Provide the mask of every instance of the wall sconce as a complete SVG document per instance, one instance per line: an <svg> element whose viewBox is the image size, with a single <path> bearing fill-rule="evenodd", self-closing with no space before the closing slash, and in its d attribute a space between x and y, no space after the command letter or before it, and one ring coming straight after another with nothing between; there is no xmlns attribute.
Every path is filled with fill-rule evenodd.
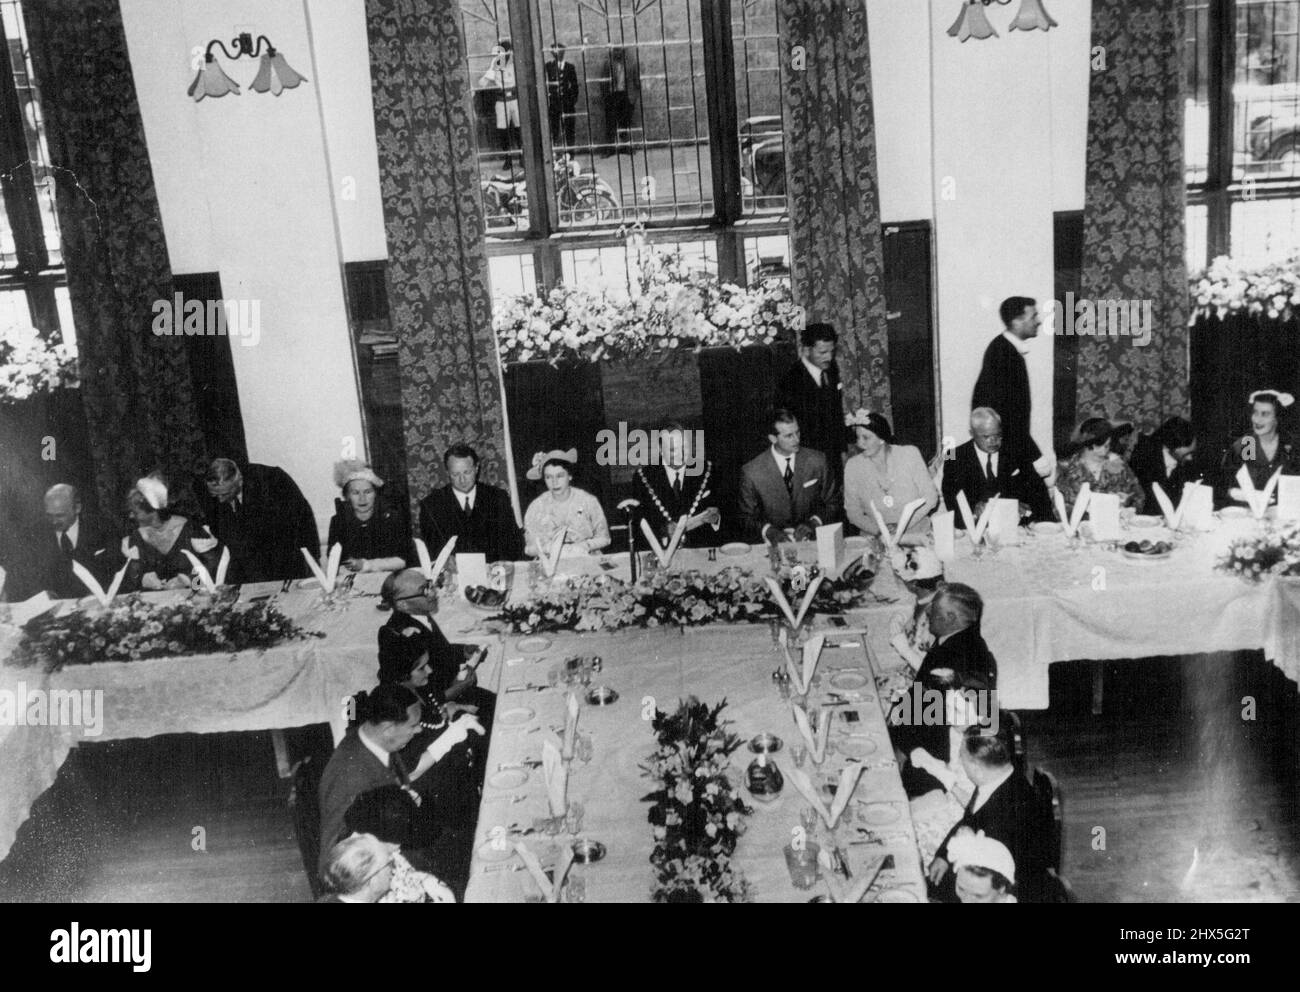
<svg viewBox="0 0 1300 992"><path fill-rule="evenodd" d="M1012 0L962 0L963 6L956 22L946 32L963 43L973 37L980 40L999 35L988 20L985 8L993 4L1008 5ZM1022 0L1022 5L1009 30L1020 30L1024 31L1041 30L1046 31L1059 25L1045 9L1042 0Z"/></svg>
<svg viewBox="0 0 1300 992"><path fill-rule="evenodd" d="M225 72L215 58L213 47L219 47L227 59L233 61L245 56L260 59L260 68L249 88L258 93L270 92L275 96L308 80L289 66L285 58L264 35L259 35L255 44L251 33L243 33L230 41L236 52L232 54L221 40L215 39L207 44L203 63L187 92L197 103L207 97L219 98L230 93L240 95L240 87Z"/></svg>

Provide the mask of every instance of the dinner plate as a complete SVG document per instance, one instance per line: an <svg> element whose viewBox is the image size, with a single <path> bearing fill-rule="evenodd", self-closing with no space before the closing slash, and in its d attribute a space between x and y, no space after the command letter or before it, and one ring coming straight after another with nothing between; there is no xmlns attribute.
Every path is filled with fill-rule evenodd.
<svg viewBox="0 0 1300 992"><path fill-rule="evenodd" d="M845 691L856 691L871 685L871 679L860 671L840 671L831 677L830 686L834 689Z"/></svg>
<svg viewBox="0 0 1300 992"><path fill-rule="evenodd" d="M874 740L864 737L850 737L838 741L836 745L840 753L848 758L864 758L878 751L878 746Z"/></svg>
<svg viewBox="0 0 1300 992"><path fill-rule="evenodd" d="M534 654L542 652L549 648L552 642L549 638L542 636L530 636L521 639L517 645L517 650L527 654Z"/></svg>
<svg viewBox="0 0 1300 992"><path fill-rule="evenodd" d="M1222 519L1244 519L1250 516L1250 512L1246 507L1228 506L1220 510L1219 514Z"/></svg>
<svg viewBox="0 0 1300 992"><path fill-rule="evenodd" d="M1165 552L1161 554L1149 554L1138 552L1132 552L1120 549L1122 556L1132 561L1141 562L1157 562L1170 559L1172 552Z"/></svg>
<svg viewBox="0 0 1300 992"><path fill-rule="evenodd" d="M862 822L871 825L879 826L891 824L899 820L902 813L896 805L889 803L862 803L859 808L859 815Z"/></svg>
<svg viewBox="0 0 1300 992"><path fill-rule="evenodd" d="M510 859L515 852L511 843L507 843L499 845L490 840L479 846L476 853L480 861L487 863L499 863Z"/></svg>
<svg viewBox="0 0 1300 992"><path fill-rule="evenodd" d="M528 707L516 707L496 715L495 722L500 725L508 727L525 725L535 717L535 711Z"/></svg>
<svg viewBox="0 0 1300 992"><path fill-rule="evenodd" d="M872 901L878 903L920 903L920 898L911 890L900 888L887 888L879 892Z"/></svg>
<svg viewBox="0 0 1300 992"><path fill-rule="evenodd" d="M743 556L749 554L751 549L748 544L741 542L730 542L721 546L720 551L723 555L732 556Z"/></svg>
<svg viewBox="0 0 1300 992"><path fill-rule="evenodd" d="M527 769L517 768L506 768L498 771L487 778L487 784L495 789L510 790L520 787L528 781L529 775Z"/></svg>
<svg viewBox="0 0 1300 992"><path fill-rule="evenodd" d="M1030 525L1031 532L1037 535L1051 535L1063 533L1063 528L1061 524L1053 521L1040 521Z"/></svg>

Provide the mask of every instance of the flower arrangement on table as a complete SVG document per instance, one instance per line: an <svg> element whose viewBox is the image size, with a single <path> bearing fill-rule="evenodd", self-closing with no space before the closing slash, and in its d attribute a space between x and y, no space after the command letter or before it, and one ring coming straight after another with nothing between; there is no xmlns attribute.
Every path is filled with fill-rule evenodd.
<svg viewBox="0 0 1300 992"><path fill-rule="evenodd" d="M232 653L252 649L263 650L287 641L325 636L318 632L304 630L269 603L242 604L217 600L198 599L168 604L155 604L136 596L126 596L102 610L77 611L61 618L48 613L27 623L12 662L23 667L44 663L51 672L68 665L107 661L134 661L148 658L216 653Z"/></svg>
<svg viewBox="0 0 1300 992"><path fill-rule="evenodd" d="M635 583L607 575L573 577L567 585L517 604L509 604L487 621L505 632L527 634L560 631L613 631L632 627L699 626L714 623L759 623L780 615L765 584L746 569L732 566L709 575L698 571L657 571L639 576ZM860 601L866 592L860 574L850 572L839 580L823 582L812 607L837 612ZM816 574L816 566L801 566L806 574Z"/></svg>
<svg viewBox="0 0 1300 992"><path fill-rule="evenodd" d="M730 721L720 719L726 700L711 708L693 697L681 702L673 715L655 710L652 726L658 745L641 771L658 786L642 800L651 803L648 815L656 843L650 858L656 874L651 898L657 903L690 902L727 903L744 902L749 891L743 875L731 865L731 857L746 824L742 818L750 812L730 778L730 757L742 745L739 737L729 731Z"/></svg>
<svg viewBox="0 0 1300 992"><path fill-rule="evenodd" d="M1288 521L1280 524L1266 524L1251 535L1234 540L1216 565L1217 569L1257 583L1269 576L1300 576L1300 522Z"/></svg>
<svg viewBox="0 0 1300 992"><path fill-rule="evenodd" d="M10 403L26 399L37 393L49 391L62 386L73 386L77 384L77 353L74 346L64 343L57 331L46 335L30 327L12 327L0 332L0 403Z"/></svg>
<svg viewBox="0 0 1300 992"><path fill-rule="evenodd" d="M650 356L659 351L724 346L737 348L789 339L804 326L804 311L794 304L790 287L776 279L745 289L690 267L680 251L663 251L646 242L643 234L635 233L626 240L634 273L629 291L607 287L556 287L540 295L526 294L497 301L493 321L502 363L544 360L553 364Z"/></svg>
<svg viewBox="0 0 1300 992"><path fill-rule="evenodd" d="M1300 257L1253 266L1243 265L1226 256L1219 256L1206 269L1191 278L1192 321L1201 316L1216 316L1220 318L1239 313L1265 315L1271 319L1289 320L1300 307Z"/></svg>

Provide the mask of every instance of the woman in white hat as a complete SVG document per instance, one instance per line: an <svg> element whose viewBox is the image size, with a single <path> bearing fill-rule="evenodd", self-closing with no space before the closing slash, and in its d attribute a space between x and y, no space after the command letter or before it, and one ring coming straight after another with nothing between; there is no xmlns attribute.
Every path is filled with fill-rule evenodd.
<svg viewBox="0 0 1300 992"><path fill-rule="evenodd" d="M1295 401L1291 394L1272 389L1255 391L1248 397L1251 408L1250 431L1232 442L1224 453L1221 465L1220 502L1225 491L1228 501L1247 503L1237 478L1242 466L1246 469L1256 491L1264 491L1271 477L1280 470L1285 475L1300 474L1300 464L1286 430L1286 412Z"/></svg>
<svg viewBox="0 0 1300 992"><path fill-rule="evenodd" d="M336 512L330 523L326 548L341 543L343 566L354 572L387 572L403 570L415 557L410 531L401 512L384 504L380 492L384 483L367 464L349 459L335 464L334 471L335 481L342 491L342 498L336 499Z"/></svg>
<svg viewBox="0 0 1300 992"><path fill-rule="evenodd" d="M949 842L948 849L955 875L955 892L960 903L1016 903L1018 899L1011 893L1015 882L1015 863L1010 850L1002 843L979 832L962 827Z"/></svg>
<svg viewBox="0 0 1300 992"><path fill-rule="evenodd" d="M603 510L598 500L588 492L572 485L572 469L577 460L576 449L536 454L526 477L532 480L543 480L547 489L530 504L525 514L525 553L536 558L548 552L560 531L565 531L562 556L599 552L610 544L610 534Z"/></svg>
<svg viewBox="0 0 1300 992"><path fill-rule="evenodd" d="M122 585L122 591L174 589L191 589L194 574L193 564L184 552L189 551L215 577L221 553L219 542L205 529L183 516L170 512L168 488L161 478L151 475L138 480L126 494L126 508L134 528L122 541L122 553L131 563Z"/></svg>

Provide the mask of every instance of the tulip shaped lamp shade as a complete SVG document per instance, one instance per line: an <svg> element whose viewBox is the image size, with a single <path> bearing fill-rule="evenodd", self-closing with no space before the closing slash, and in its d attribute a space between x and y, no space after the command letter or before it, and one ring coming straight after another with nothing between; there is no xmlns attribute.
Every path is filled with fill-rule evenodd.
<svg viewBox="0 0 1300 992"><path fill-rule="evenodd" d="M948 30L948 34L963 43L972 38L981 40L999 35L988 19L986 8L995 3L1004 6L1010 4L1013 0L962 0L962 8L957 19ZM1043 0L1023 0L1020 9L1010 26L1010 30L1030 31L1037 30L1046 31L1059 25L1043 7Z"/></svg>
<svg viewBox="0 0 1300 992"><path fill-rule="evenodd" d="M285 58L265 36L258 36L255 43L250 33L244 33L231 40L232 53L221 40L215 39L207 45L203 61L187 94L197 102L209 97L219 98L228 94L240 95L240 86L228 76L216 59L214 48L219 48L226 58L233 61L242 57L259 58L259 70L249 87L255 92L279 96L284 90L295 88L308 80L290 66Z"/></svg>

